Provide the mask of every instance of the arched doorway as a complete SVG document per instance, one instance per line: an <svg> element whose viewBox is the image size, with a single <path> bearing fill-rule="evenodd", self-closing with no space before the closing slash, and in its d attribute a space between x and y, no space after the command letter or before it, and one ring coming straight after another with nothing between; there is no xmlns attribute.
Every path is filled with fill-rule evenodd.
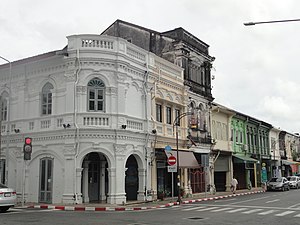
<svg viewBox="0 0 300 225"><path fill-rule="evenodd" d="M106 202L106 198L108 191L108 173L107 169L108 167L108 163L104 154L96 152L93 152L86 155L83 161L82 165L83 169L82 178L82 182L83 202Z"/></svg>
<svg viewBox="0 0 300 225"><path fill-rule="evenodd" d="M126 163L125 184L126 200L130 201L131 200L137 200L138 190L139 182L138 165L137 161L133 155L131 155L128 159Z"/></svg>

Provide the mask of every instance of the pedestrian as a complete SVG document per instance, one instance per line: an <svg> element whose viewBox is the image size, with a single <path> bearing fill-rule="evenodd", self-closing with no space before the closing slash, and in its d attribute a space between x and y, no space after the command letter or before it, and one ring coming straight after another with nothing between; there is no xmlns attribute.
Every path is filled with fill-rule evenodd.
<svg viewBox="0 0 300 225"><path fill-rule="evenodd" d="M231 190L233 193L234 194L235 194L237 187L238 182L236 178L233 177L231 183Z"/></svg>

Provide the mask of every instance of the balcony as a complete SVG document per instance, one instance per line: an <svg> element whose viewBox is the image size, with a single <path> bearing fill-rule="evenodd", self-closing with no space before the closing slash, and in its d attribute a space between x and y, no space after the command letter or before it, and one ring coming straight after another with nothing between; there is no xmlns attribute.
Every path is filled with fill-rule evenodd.
<svg viewBox="0 0 300 225"><path fill-rule="evenodd" d="M200 143L205 144L212 144L213 142L212 143L212 138L210 136L206 137L194 137L190 135L188 138L189 139L196 144L202 144Z"/></svg>
<svg viewBox="0 0 300 225"><path fill-rule="evenodd" d="M72 55L77 53L73 51L78 49L92 51L90 50L95 50L95 52L100 52L102 51L106 53L110 52L114 54L118 52L119 53L126 54L126 56L135 60L145 63L148 57L147 52L125 41L125 40L114 37L109 36L88 34L81 35L74 35L68 36L68 50Z"/></svg>
<svg viewBox="0 0 300 225"><path fill-rule="evenodd" d="M68 130L75 128L74 118L74 114L71 113L67 114L55 115L49 116L45 116L36 118L20 120L10 121L10 133L16 133L15 130L19 130L21 134L22 133L48 132L49 131L62 130L68 128ZM117 121L118 116L112 114L104 113L90 113L77 113L77 120L76 124L79 129L87 129L85 128L94 129L100 128L103 129L120 129L121 125L112 121ZM133 118L125 116L124 121L124 125L126 125L126 130L130 130L140 132L144 132L145 124L145 120L141 119ZM1 126L2 135L7 135L7 123L3 120ZM67 124L69 126L63 126Z"/></svg>

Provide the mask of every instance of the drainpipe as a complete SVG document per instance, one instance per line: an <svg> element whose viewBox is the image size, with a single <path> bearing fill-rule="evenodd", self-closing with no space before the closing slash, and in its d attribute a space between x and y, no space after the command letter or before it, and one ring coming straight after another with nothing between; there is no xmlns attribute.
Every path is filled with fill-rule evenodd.
<svg viewBox="0 0 300 225"><path fill-rule="evenodd" d="M77 93L77 87L79 80L79 74L81 69L80 62L79 47L77 50L76 60L75 58L75 64L77 64L77 68L75 74L76 78L74 84L74 116L75 134L74 140L75 142L74 147L75 151L74 164L74 174L75 172L74 181L74 189L75 203L78 204L79 202L78 203L77 182L77 170L76 172L77 158L79 153L78 149L79 141L78 139L79 135L79 128L77 122Z"/></svg>
<svg viewBox="0 0 300 225"><path fill-rule="evenodd" d="M144 150L145 148L145 159L146 163L145 172L145 198L147 202L148 196L147 190L148 180L148 144L150 135L149 132L148 111L147 113L148 108L147 103L148 105L147 96L147 90L148 76L149 72L148 61L146 64L146 69L144 78L143 87L145 98L145 113L146 125L146 129L145 129L147 133L146 136L146 140Z"/></svg>

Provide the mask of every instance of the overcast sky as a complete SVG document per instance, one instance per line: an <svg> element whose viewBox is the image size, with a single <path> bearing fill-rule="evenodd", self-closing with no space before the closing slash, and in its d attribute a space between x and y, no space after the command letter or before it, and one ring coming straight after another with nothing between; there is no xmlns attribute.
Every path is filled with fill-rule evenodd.
<svg viewBox="0 0 300 225"><path fill-rule="evenodd" d="M300 19L300 0L153 0L149 1L137 0L91 0L87 1L69 0L53 0L49 1L33 0L2 0L0 10L0 56L12 61L63 48L67 43L66 36L74 34L99 34L116 20L121 19L160 32L182 27L206 43L210 45L210 54L216 58L212 74L216 77L213 81L213 94L216 102L248 115L264 121L292 133L300 131L300 96L298 92L300 83L299 69L300 37L300 22L295 22L257 25L249 27L243 26L244 22L296 19ZM0 60L0 64L6 62Z"/></svg>

